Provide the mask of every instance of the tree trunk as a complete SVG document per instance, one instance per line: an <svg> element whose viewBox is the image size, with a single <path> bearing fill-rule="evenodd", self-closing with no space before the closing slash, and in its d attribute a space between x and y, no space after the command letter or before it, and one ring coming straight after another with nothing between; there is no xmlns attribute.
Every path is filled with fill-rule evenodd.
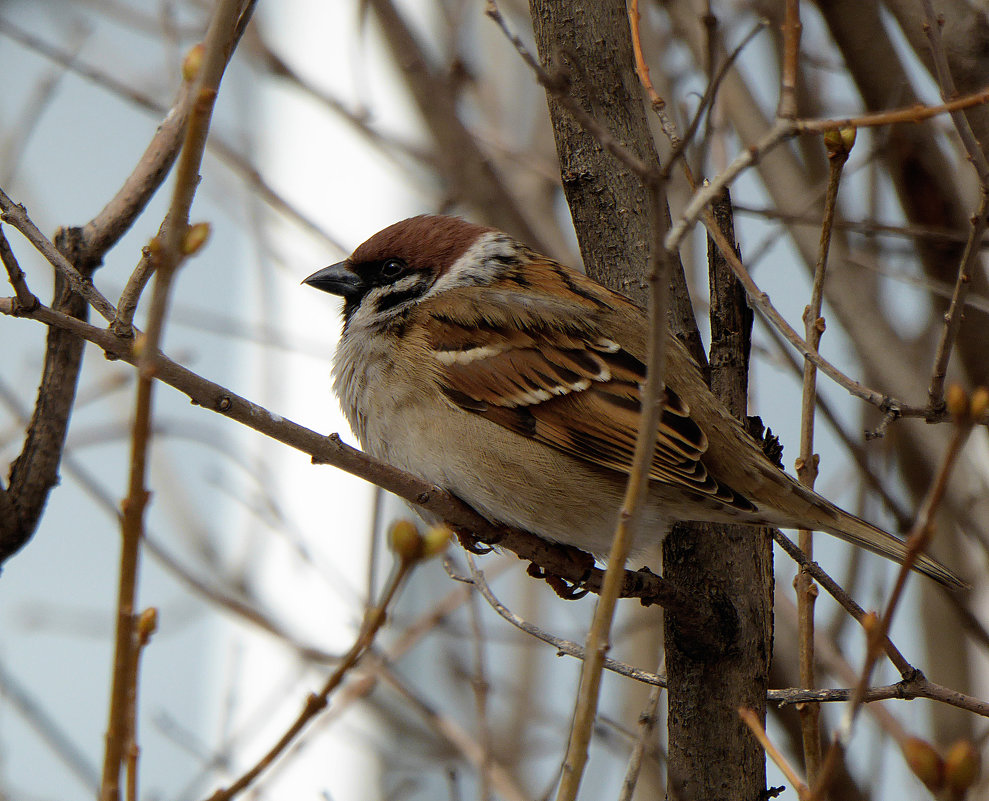
<svg viewBox="0 0 989 801"><path fill-rule="evenodd" d="M669 779L675 790L671 796L687 799L742 799L754 801L765 797L765 754L738 716L739 706L753 709L765 721L765 702L772 651L773 564L771 540L766 531L750 526L676 525L664 542L664 576L690 593L733 610L737 626L732 647L720 654L691 648L690 633L679 629L675 614L668 615L666 630L666 660L669 689L668 726L669 748ZM712 343L710 356L712 389L736 416L744 419L752 316L742 289L709 241ZM734 243L730 203L726 195L715 209L722 231Z"/></svg>
<svg viewBox="0 0 989 801"><path fill-rule="evenodd" d="M737 716L740 705L752 708L764 719L772 636L772 551L765 533L748 527L695 527L679 527L667 539L664 550L665 576L715 603L735 625L732 646L715 655L693 646L689 632L680 632L672 615L667 621L666 643L669 686L669 773L672 798L756 801L765 794L765 754ZM625 0L582 2L529 0L539 55L547 71L565 70L571 82L571 94L621 142L645 160L658 160L645 115L642 94L634 69ZM640 182L578 125L552 96L548 99L565 190L588 274L643 303L643 270L647 261L648 219L645 192ZM720 362L713 378L717 392L741 418L745 414L750 315L738 288L725 281L721 270L711 312L720 319L714 330L723 343L713 350ZM703 361L681 269L672 281L673 329Z"/></svg>

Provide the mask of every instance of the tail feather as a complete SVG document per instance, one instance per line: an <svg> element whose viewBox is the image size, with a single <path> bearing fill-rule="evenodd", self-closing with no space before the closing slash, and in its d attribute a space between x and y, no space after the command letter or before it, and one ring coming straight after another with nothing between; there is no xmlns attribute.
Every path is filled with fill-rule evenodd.
<svg viewBox="0 0 989 801"><path fill-rule="evenodd" d="M773 479L781 491L780 497L786 498L785 509L767 515L765 510L760 510L769 523L786 528L804 528L822 531L902 565L909 551L905 541L886 531L838 507L819 494L801 485L782 471L775 470L763 476ZM964 588L970 586L955 573L937 560L923 553L918 553L911 568L950 588Z"/></svg>
<svg viewBox="0 0 989 801"><path fill-rule="evenodd" d="M836 508L836 519L819 521L819 528L834 536L886 558L902 564L907 556L908 550L906 543L893 535L853 515ZM967 587L967 583L946 566L926 554L919 553L912 568L947 587Z"/></svg>

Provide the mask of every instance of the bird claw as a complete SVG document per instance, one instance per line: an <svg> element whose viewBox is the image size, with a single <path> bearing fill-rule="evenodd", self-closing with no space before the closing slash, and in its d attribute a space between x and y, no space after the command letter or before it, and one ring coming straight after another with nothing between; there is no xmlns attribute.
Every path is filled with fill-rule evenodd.
<svg viewBox="0 0 989 801"><path fill-rule="evenodd" d="M494 549L493 547L482 543L467 531L457 530L456 535L461 546L467 551L472 554L482 556L491 553Z"/></svg>
<svg viewBox="0 0 989 801"><path fill-rule="evenodd" d="M589 590L585 588L581 588L579 584L571 582L557 575L550 573L532 561L527 568L527 576L546 581L560 598L566 600L578 600L588 594Z"/></svg>

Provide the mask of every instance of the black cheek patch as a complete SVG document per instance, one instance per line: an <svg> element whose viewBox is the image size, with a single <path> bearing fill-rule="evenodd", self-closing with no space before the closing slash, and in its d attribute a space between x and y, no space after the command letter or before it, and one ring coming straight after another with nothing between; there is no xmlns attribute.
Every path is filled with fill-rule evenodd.
<svg viewBox="0 0 989 801"><path fill-rule="evenodd" d="M404 290L395 290L379 297L376 301L375 311L380 314L423 295L429 286L425 282L420 282Z"/></svg>
<svg viewBox="0 0 989 801"><path fill-rule="evenodd" d="M352 294L344 298L343 315L344 322L343 329L346 330L352 318L360 306L367 291L366 287L360 294Z"/></svg>

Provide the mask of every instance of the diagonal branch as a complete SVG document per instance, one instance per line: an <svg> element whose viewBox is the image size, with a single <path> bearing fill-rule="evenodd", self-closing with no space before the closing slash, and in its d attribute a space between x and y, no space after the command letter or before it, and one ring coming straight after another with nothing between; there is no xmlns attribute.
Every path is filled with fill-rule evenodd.
<svg viewBox="0 0 989 801"><path fill-rule="evenodd" d="M146 483L151 438L154 363L165 322L171 284L180 265L195 250L186 242L189 232L188 215L200 179L199 172L217 93L227 65L253 7L252 0L224 0L216 6L204 39L202 60L196 72L193 92L195 103L184 130L172 200L160 234L152 241L151 252L157 270L147 332L140 344L129 466L128 493L122 504L120 573L118 579L114 664L100 797L102 801L118 801L121 768L127 751L136 747L135 721L128 718L129 698L136 693L136 671L140 642L136 634L135 604L141 540L144 532L144 514L150 495ZM129 787L136 783L135 766L129 763Z"/></svg>
<svg viewBox="0 0 989 801"><path fill-rule="evenodd" d="M224 415L266 436L310 455L314 463L331 465L366 480L447 521L456 529L486 543L510 549L524 559L538 563L566 581L593 592L600 591L603 571L592 566L593 558L577 549L550 543L522 530L495 525L451 494L345 444L336 434L325 436L277 415L172 361L159 353L155 362L155 378L187 395L193 404ZM621 596L638 598L645 604L656 604L675 609L699 632L711 629L711 610L694 598L687 597L663 578L644 569L640 571L626 571ZM138 358L133 341L41 305L24 315L52 327L63 328L73 336L92 342L110 357L137 366ZM13 314L14 300L0 298L0 314Z"/></svg>
<svg viewBox="0 0 989 801"><path fill-rule="evenodd" d="M183 83L177 99L133 171L111 202L83 228L60 228L54 243L43 235L24 210L0 190L0 215L23 234L57 271L52 309L85 321L90 304L105 318L112 321L117 311L94 287L90 280L106 252L130 227L165 178L177 154L191 104L187 83ZM43 370L35 407L20 454L12 465L9 484L2 505L8 511L0 517L0 564L23 547L34 533L51 489L57 484L59 463L76 391L84 343L66 330L53 328L49 331Z"/></svg>
<svg viewBox="0 0 989 801"><path fill-rule="evenodd" d="M68 330L51 328L48 333L44 365L37 397L20 453L11 464L7 489L0 491L0 563L24 547L36 529L50 491L58 482L58 469L68 424L75 397L77 379L84 343ZM72 292L62 272L57 272L51 312L80 321L86 318L88 306L83 296ZM71 231L62 231L59 237L62 248L69 253L78 239ZM95 265L81 264L82 274L66 261L73 275L86 282L84 275L95 269ZM25 311L23 305L18 302L18 314ZM0 190L0 202L8 200ZM64 258L52 245L52 252Z"/></svg>
<svg viewBox="0 0 989 801"><path fill-rule="evenodd" d="M948 365L954 345L959 335L967 296L971 284L972 270L979 256L980 244L989 224L989 190L983 186L979 208L972 220L969 234L961 260L949 307L944 316L944 323L936 351L928 393L929 406L932 414L938 414L944 410L944 391Z"/></svg>

